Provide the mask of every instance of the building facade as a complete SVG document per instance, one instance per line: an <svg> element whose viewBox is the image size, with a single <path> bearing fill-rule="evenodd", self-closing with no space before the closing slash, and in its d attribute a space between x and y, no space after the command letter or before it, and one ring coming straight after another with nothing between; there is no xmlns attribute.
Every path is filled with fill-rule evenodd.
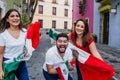
<svg viewBox="0 0 120 80"><path fill-rule="evenodd" d="M72 21L73 23L77 20L81 18L84 18L88 21L90 32L93 32L93 26L94 12L94 0L73 0L73 15L72 13L73 16Z"/></svg>
<svg viewBox="0 0 120 80"><path fill-rule="evenodd" d="M94 0L101 5L100 6L98 9L100 18L98 16L99 21L98 19L99 22L97 22L97 26L95 26L98 31L96 34L100 36L98 36L99 38L99 42L104 44L108 44L107 45L116 47L120 48L120 41L119 43L120 39L120 35L119 37L120 33L120 0ZM97 19L97 16L96 17Z"/></svg>
<svg viewBox="0 0 120 80"><path fill-rule="evenodd" d="M101 5L99 5L101 4L95 1L97 0L94 0L94 15L93 28L93 34L94 32L97 38L97 41L99 44L100 40L100 13L98 9Z"/></svg>
<svg viewBox="0 0 120 80"><path fill-rule="evenodd" d="M33 19L32 23L33 22L34 23L36 21L40 21L42 24L42 28L46 28L50 29L48 28L63 29L71 29L72 25L72 0L38 0L38 2L35 12Z"/></svg>

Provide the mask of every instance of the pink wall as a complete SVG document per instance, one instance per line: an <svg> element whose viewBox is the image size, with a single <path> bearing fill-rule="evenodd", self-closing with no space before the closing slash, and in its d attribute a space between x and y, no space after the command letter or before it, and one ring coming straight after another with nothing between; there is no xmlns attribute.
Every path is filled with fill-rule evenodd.
<svg viewBox="0 0 120 80"><path fill-rule="evenodd" d="M86 10L84 15L79 14L79 1L81 0L74 0L73 3L73 19L72 17L73 22L80 18L89 18L89 26L90 32L93 32L93 18L94 20L93 16L94 18L94 10L93 12L94 8L94 0L86 0Z"/></svg>

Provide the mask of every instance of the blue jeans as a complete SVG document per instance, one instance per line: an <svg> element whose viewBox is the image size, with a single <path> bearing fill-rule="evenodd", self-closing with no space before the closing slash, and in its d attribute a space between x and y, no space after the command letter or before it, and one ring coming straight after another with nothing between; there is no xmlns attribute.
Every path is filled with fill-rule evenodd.
<svg viewBox="0 0 120 80"><path fill-rule="evenodd" d="M82 75L79 68L78 61L76 58L76 66L78 78L78 80L83 80L82 77Z"/></svg>
<svg viewBox="0 0 120 80"><path fill-rule="evenodd" d="M19 66L15 73L16 76L18 80L29 80L28 72L27 68L26 63L27 62L23 61L21 62L20 62Z"/></svg>
<svg viewBox="0 0 120 80"><path fill-rule="evenodd" d="M43 69L43 74L46 80L58 80L59 78L60 77L56 74L50 74ZM69 74L68 79L69 80L73 80L71 76Z"/></svg>

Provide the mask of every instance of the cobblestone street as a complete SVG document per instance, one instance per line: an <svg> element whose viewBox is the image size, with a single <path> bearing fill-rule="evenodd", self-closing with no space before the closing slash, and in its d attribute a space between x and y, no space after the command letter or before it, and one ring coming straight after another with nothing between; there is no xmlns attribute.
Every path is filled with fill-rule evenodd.
<svg viewBox="0 0 120 80"><path fill-rule="evenodd" d="M120 49L112 47L105 45L103 45L97 44L97 46L99 50L99 51L106 62L115 68L115 76L113 80L120 80Z"/></svg>
<svg viewBox="0 0 120 80"><path fill-rule="evenodd" d="M42 33L42 35L39 47L38 48L33 54L32 58L28 61L27 60L28 68L29 72L30 80L45 80L42 73L42 68L44 61L45 57L45 53L51 45L49 37L44 33ZM109 47L106 45L104 45L96 44L99 50L99 51L106 62L108 63L115 68L116 71L115 76L112 80L120 80L120 49L112 48L114 47ZM76 71L72 72L72 76L74 76L74 80L78 80L76 78L76 72L74 72Z"/></svg>

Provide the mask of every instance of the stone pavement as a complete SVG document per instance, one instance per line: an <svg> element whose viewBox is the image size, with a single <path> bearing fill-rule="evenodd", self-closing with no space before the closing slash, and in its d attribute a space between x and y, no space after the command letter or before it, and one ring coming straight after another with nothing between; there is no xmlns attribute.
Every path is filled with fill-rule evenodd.
<svg viewBox="0 0 120 80"><path fill-rule="evenodd" d="M33 54L30 60L28 61L27 62L29 74L30 80L45 80L42 73L42 68L45 58L45 53L48 49L51 45L52 46L50 42L50 39L43 31L41 39L39 46L35 52ZM111 80L120 80L120 49L115 48L111 47L109 47L106 45L96 44L98 48L98 49L105 61L115 68L116 70L115 77ZM78 80L76 78L76 72L74 72L76 71L72 72L72 76L74 76L74 80Z"/></svg>
<svg viewBox="0 0 120 80"><path fill-rule="evenodd" d="M100 44L96 44L98 49L104 60L114 68L115 68L115 77L113 77L113 80L120 80L120 48L111 47L106 45Z"/></svg>

